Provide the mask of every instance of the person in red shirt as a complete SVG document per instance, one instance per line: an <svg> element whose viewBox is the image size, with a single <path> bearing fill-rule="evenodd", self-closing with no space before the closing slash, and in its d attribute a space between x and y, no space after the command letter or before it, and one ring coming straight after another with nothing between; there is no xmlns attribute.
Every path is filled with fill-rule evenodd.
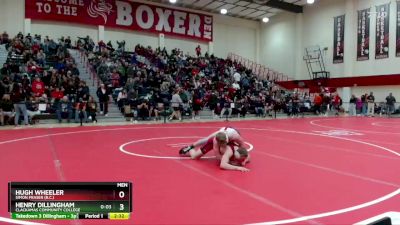
<svg viewBox="0 0 400 225"><path fill-rule="evenodd" d="M52 91L51 96L53 99L57 100L61 100L64 96L64 92L59 89L61 88L57 87L56 86L55 90Z"/></svg>
<svg viewBox="0 0 400 225"><path fill-rule="evenodd" d="M118 73L117 74L117 70L114 69L111 75L111 79L112 85L114 88L119 88L120 84L120 77Z"/></svg>
<svg viewBox="0 0 400 225"><path fill-rule="evenodd" d="M39 52L40 48L40 45L38 43L34 43L31 48L33 52L34 55L35 53L35 55Z"/></svg>
<svg viewBox="0 0 400 225"><path fill-rule="evenodd" d="M45 91L45 86L44 84L39 77L36 77L32 84L32 90L33 94L35 97L39 97L42 96Z"/></svg>
<svg viewBox="0 0 400 225"><path fill-rule="evenodd" d="M341 103L342 101L340 97L337 93L335 93L333 98L332 101L333 106L335 111L335 115L338 116L339 114Z"/></svg>
<svg viewBox="0 0 400 225"><path fill-rule="evenodd" d="M320 94L316 94L318 95L315 95L314 100L314 110L316 114L319 114L321 111L322 100L323 100Z"/></svg>

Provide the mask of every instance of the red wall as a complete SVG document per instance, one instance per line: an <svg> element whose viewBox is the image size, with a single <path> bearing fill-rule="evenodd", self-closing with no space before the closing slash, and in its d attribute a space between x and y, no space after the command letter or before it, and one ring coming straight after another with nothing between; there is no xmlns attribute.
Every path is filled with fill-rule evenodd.
<svg viewBox="0 0 400 225"><path fill-rule="evenodd" d="M394 74L392 75L366 76L354 77L332 78L325 80L303 80L291 81L277 82L278 84L287 89L302 88L309 88L311 92L319 92L319 85L326 87L338 88L342 87L365 86L375 86L396 85L400 85L400 74Z"/></svg>

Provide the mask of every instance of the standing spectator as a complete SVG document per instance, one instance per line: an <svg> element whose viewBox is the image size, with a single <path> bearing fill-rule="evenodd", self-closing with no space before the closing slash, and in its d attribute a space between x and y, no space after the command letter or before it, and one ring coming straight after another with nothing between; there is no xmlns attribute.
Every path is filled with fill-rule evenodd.
<svg viewBox="0 0 400 225"><path fill-rule="evenodd" d="M72 43L71 45L72 42L70 36L69 36L65 39L64 44L65 42L65 47L68 48L72 48Z"/></svg>
<svg viewBox="0 0 400 225"><path fill-rule="evenodd" d="M23 89L21 84L19 83L15 83L13 87L13 91L11 97L11 99L14 105L14 109L16 114L15 117L15 126L18 126L19 124L19 118L21 114L23 115L24 119L24 124L27 125L29 124L28 118L28 114L26 106L26 102L27 94L25 90Z"/></svg>
<svg viewBox="0 0 400 225"><path fill-rule="evenodd" d="M149 103L147 99L141 99L143 100L139 100L137 107L138 115L139 118L142 118L143 121L149 120L150 111L149 108Z"/></svg>
<svg viewBox="0 0 400 225"><path fill-rule="evenodd" d="M363 102L362 102L361 98L357 98L356 103L356 114L358 115L362 115L363 106Z"/></svg>
<svg viewBox="0 0 400 225"><path fill-rule="evenodd" d="M351 116L355 116L356 114L356 110L357 98L353 93L350 99L349 110L349 115Z"/></svg>
<svg viewBox="0 0 400 225"><path fill-rule="evenodd" d="M292 119L295 115L297 117L299 116L300 102L300 101L298 93L295 93L292 98L292 109L291 111L292 115Z"/></svg>
<svg viewBox="0 0 400 225"><path fill-rule="evenodd" d="M1 36L0 40L0 44L6 44L6 48L8 48L8 44L10 43L9 36L7 33L7 32L4 31L2 35Z"/></svg>
<svg viewBox="0 0 400 225"><path fill-rule="evenodd" d="M361 113L362 115L367 116L368 109L368 105L367 100L368 95L366 92L365 94L361 96L362 107L362 111Z"/></svg>
<svg viewBox="0 0 400 225"><path fill-rule="evenodd" d="M171 107L173 108L173 112L169 119L170 120L174 119L175 118L181 121L182 121L181 113L181 109L180 109L183 103L183 102L179 94L180 92L180 90L178 88L174 93L171 100Z"/></svg>
<svg viewBox="0 0 400 225"><path fill-rule="evenodd" d="M337 93L334 93L334 95L332 101L332 106L336 116L338 116L340 111L340 106L341 108L342 101L340 97Z"/></svg>
<svg viewBox="0 0 400 225"><path fill-rule="evenodd" d="M386 103L388 116L390 117L393 112L394 112L395 108L395 104L396 100L394 96L393 96L391 92L386 98Z"/></svg>
<svg viewBox="0 0 400 225"><path fill-rule="evenodd" d="M368 105L367 114L368 116L372 116L372 117L374 116L375 108L375 98L372 91L371 93L370 91L370 93L366 99L368 104L366 105Z"/></svg>
<svg viewBox="0 0 400 225"><path fill-rule="evenodd" d="M85 101L84 101L81 97L77 103L76 102L75 109L75 122L76 124L79 120L81 127L84 119L86 124L87 122L87 112L86 108L87 106Z"/></svg>
<svg viewBox="0 0 400 225"><path fill-rule="evenodd" d="M93 121L93 123L97 123L96 115L97 111L97 103L95 102L93 97L91 96L89 96L89 99L87 105L87 110L89 113L89 117L87 117Z"/></svg>
<svg viewBox="0 0 400 225"><path fill-rule="evenodd" d="M77 99L81 98L85 101L87 101L90 93L89 94L90 90L89 92L89 87L87 86L85 81L80 81L79 86L77 92Z"/></svg>
<svg viewBox="0 0 400 225"><path fill-rule="evenodd" d="M330 109L331 97L329 91L328 93L324 93L323 96L322 102L321 113L325 115L323 116L328 116L328 112Z"/></svg>
<svg viewBox="0 0 400 225"><path fill-rule="evenodd" d="M100 105L100 114L103 114L103 112L105 116L108 116L108 106L109 98L110 94L111 94L109 89L103 84L101 84L96 93L98 97Z"/></svg>
<svg viewBox="0 0 400 225"><path fill-rule="evenodd" d="M201 55L201 49L200 45L198 45L195 50L196 52L197 57L200 57Z"/></svg>
<svg viewBox="0 0 400 225"><path fill-rule="evenodd" d="M72 75L76 75L79 76L80 74L79 69L78 69L76 64L73 64L72 67L72 69L70 70L72 74Z"/></svg>
<svg viewBox="0 0 400 225"><path fill-rule="evenodd" d="M192 101L193 112L192 119L195 120L199 115L199 111L201 110L202 106L202 101L200 97L199 91L200 90L196 89L193 94Z"/></svg>
<svg viewBox="0 0 400 225"><path fill-rule="evenodd" d="M8 116L10 119L13 115L14 117L13 107L14 109L13 104L10 98L10 95L6 94L2 97L2 98L0 102L0 122L1 126L3 126L5 125L4 120L5 116Z"/></svg>
<svg viewBox="0 0 400 225"><path fill-rule="evenodd" d="M238 83L241 81L241 74L240 73L236 71L233 76L234 77L234 81Z"/></svg>
<svg viewBox="0 0 400 225"><path fill-rule="evenodd" d="M316 115L317 113L317 115L321 113L322 98L321 94L316 94L314 98L314 103L313 110Z"/></svg>
<svg viewBox="0 0 400 225"><path fill-rule="evenodd" d="M4 63L3 66L0 71L0 75L1 77L4 76L9 76L11 73L11 69L9 68L7 63Z"/></svg>

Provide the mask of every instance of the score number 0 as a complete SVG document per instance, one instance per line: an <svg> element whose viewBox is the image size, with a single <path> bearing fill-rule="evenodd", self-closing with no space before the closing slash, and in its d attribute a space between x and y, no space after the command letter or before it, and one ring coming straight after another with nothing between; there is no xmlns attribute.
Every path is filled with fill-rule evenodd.
<svg viewBox="0 0 400 225"><path fill-rule="evenodd" d="M119 198L123 199L125 196L125 195L124 191L120 191L119 194ZM124 210L124 204L120 204L119 210L122 211Z"/></svg>

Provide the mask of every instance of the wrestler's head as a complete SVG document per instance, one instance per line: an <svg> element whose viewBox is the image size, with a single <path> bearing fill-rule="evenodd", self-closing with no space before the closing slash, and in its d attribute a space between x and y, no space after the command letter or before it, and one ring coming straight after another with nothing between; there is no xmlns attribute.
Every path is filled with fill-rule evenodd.
<svg viewBox="0 0 400 225"><path fill-rule="evenodd" d="M217 133L215 138L219 145L224 146L226 146L229 141L228 138L227 134L224 132L221 132Z"/></svg>
<svg viewBox="0 0 400 225"><path fill-rule="evenodd" d="M246 159L249 155L247 149L242 147L240 147L234 152L234 156L236 160L240 163L241 163L246 160Z"/></svg>

